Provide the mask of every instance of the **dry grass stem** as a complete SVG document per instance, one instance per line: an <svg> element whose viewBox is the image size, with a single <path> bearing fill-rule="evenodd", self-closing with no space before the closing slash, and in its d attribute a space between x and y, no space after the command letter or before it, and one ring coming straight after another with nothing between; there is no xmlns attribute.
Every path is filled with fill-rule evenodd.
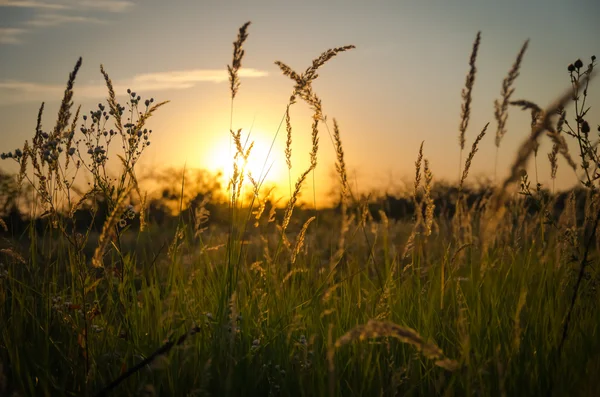
<svg viewBox="0 0 600 397"><path fill-rule="evenodd" d="M508 117L508 106L510 102L510 99L514 91L513 85L519 74L520 67L525 53L528 47L529 40L526 40L520 50L514 63L508 73L502 84L501 94L501 98L494 101L495 116L497 123L495 142L496 147L499 147L502 139L506 133L506 124Z"/></svg>
<svg viewBox="0 0 600 397"><path fill-rule="evenodd" d="M288 204L286 208L281 228L281 233L284 234L288 227L290 222L294 207L299 197L302 186L308 175L312 169L311 167L302 173L295 184L295 188Z"/></svg>
<svg viewBox="0 0 600 397"><path fill-rule="evenodd" d="M102 231L98 239L98 245L95 250L92 260L92 265L98 268L103 266L102 258L109 244L116 236L118 222L125 209L125 202L132 188L130 185L118 198L111 213L104 223Z"/></svg>
<svg viewBox="0 0 600 397"><path fill-rule="evenodd" d="M26 177L27 171L28 160L31 155L32 152L28 142L26 139L23 149L23 154L19 162L20 162L20 166L19 171L17 177L17 182L20 188L22 185L22 183L25 177Z"/></svg>
<svg viewBox="0 0 600 397"><path fill-rule="evenodd" d="M551 179L554 181L556 178L557 171L558 167L557 156L559 149L558 145L555 142L552 147L552 149L550 153L548 153L548 158L550 163L551 169Z"/></svg>
<svg viewBox="0 0 600 397"><path fill-rule="evenodd" d="M289 271L284 277L281 282L281 284L284 284L291 279L294 275L299 274L308 273L309 271L308 269L304 268L297 268Z"/></svg>
<svg viewBox="0 0 600 397"><path fill-rule="evenodd" d="M384 337L392 337L397 339L404 343L410 344L414 346L427 358L435 361L435 364L450 371L458 370L459 365L456 361L446 358L442 350L435 344L428 342L413 329L395 324L391 322L370 319L366 324L356 326L336 340L335 345L336 349L357 340L362 341L369 339Z"/></svg>
<svg viewBox="0 0 600 397"><path fill-rule="evenodd" d="M2 248L4 249L0 249L0 254L3 254L12 258L18 262L22 264L26 264L27 262L23 257L23 256L11 248Z"/></svg>
<svg viewBox="0 0 600 397"><path fill-rule="evenodd" d="M65 154L65 165L64 167L65 173L69 167L71 157L69 153L72 146L75 133L76 129L76 125L79 119L80 110L82 109L80 104L77 109L76 113L72 121L70 130L65 133L67 140Z"/></svg>
<svg viewBox="0 0 600 397"><path fill-rule="evenodd" d="M134 128L134 130L139 131L142 129L147 119L151 117L156 110L165 105L169 103L171 101L164 101L155 104L148 109L147 111L140 115L138 120Z"/></svg>
<svg viewBox="0 0 600 397"><path fill-rule="evenodd" d="M248 36L247 29L251 22L246 22L239 30L237 40L233 44L234 48L233 55L232 65L228 65L227 67L229 74L230 87L232 100L234 99L239 89L240 83L239 79L238 72L241 67L241 63L244 55L244 51L242 47L244 43Z"/></svg>
<svg viewBox="0 0 600 397"><path fill-rule="evenodd" d="M416 236L416 227L413 227L413 228L405 245L404 248L401 258L403 259L401 260L406 260L413 249Z"/></svg>
<svg viewBox="0 0 600 397"><path fill-rule="evenodd" d="M142 193L136 176L133 167L127 167L125 163L124 173L130 174L131 182L131 186L136 192L140 201L140 212L139 216L140 226L140 232L144 231L146 227L146 206L147 192Z"/></svg>
<svg viewBox="0 0 600 397"><path fill-rule="evenodd" d="M470 117L472 97L472 92L475 80L477 70L475 65L481 40L481 32L478 32L475 40L473 44L472 51L469 62L470 70L466 77L465 86L461 92L461 96L463 101L461 107L461 119L459 127L459 143L461 151L464 150L465 142L466 142L465 135L469 123Z"/></svg>
<svg viewBox="0 0 600 397"><path fill-rule="evenodd" d="M342 52L355 48L352 44L346 46L330 49L324 52L317 58L313 60L312 65L307 68L304 73L299 74L294 71L287 65L280 61L274 62L281 70L284 75L290 77L296 83L289 103L293 103L295 96L302 98L314 110L314 118L319 120L323 118L321 101L312 90L312 82L318 77L317 70L333 57Z"/></svg>
<svg viewBox="0 0 600 397"><path fill-rule="evenodd" d="M478 146L481 139L485 136L489 123L487 123L482 130L473 143L471 150L467 157L464 168L459 185L459 190L462 190L465 181L468 175L474 156L478 150Z"/></svg>
<svg viewBox="0 0 600 397"><path fill-rule="evenodd" d="M75 79L80 68L82 64L82 58L80 57L77 62L73 70L70 74L58 114L57 121L52 137L57 138L61 137L64 130L67 126L71 117L71 113L70 110L73 104L72 100L73 94L73 90Z"/></svg>
<svg viewBox="0 0 600 397"><path fill-rule="evenodd" d="M424 161L425 193L424 191L425 214L425 218L424 222L425 228L425 236L430 236L432 232L432 227L434 220L434 215L435 205L432 196L433 179L433 175L430 169L428 160L426 158Z"/></svg>
<svg viewBox="0 0 600 397"><path fill-rule="evenodd" d="M417 159L415 162L415 177L413 194L413 198L415 202L415 204L417 203L418 193L418 189L420 185L421 179L421 167L423 156L423 147L424 141L422 141L420 146Z"/></svg>
<svg viewBox="0 0 600 397"><path fill-rule="evenodd" d="M115 124L116 127L121 136L124 136L125 132L122 124L120 115L122 114L123 110L118 103L116 99L116 95L113 86L112 81L108 74L105 70L102 64L99 69L104 77L105 81L109 94L107 101L110 109L110 113L114 116Z"/></svg>
<svg viewBox="0 0 600 397"><path fill-rule="evenodd" d="M290 107L292 103L291 101L287 106L285 115L286 129L287 136L286 141L285 153L286 163L289 171L292 167L291 159L292 153L292 147L291 149L292 141L292 129L290 115Z"/></svg>
<svg viewBox="0 0 600 397"><path fill-rule="evenodd" d="M339 174L342 190L342 198L346 197L349 191L348 184L346 168L344 157L344 153L341 139L340 134L339 127L335 118L333 119L334 129L333 137L334 139L334 149L335 147L337 161L335 165L338 176Z"/></svg>
<svg viewBox="0 0 600 397"><path fill-rule="evenodd" d="M568 145L563 135L559 133L553 131L549 131L548 135L553 142L553 151L556 145L557 152L560 153L570 167L576 172L577 166L571 155L570 156Z"/></svg>
<svg viewBox="0 0 600 397"><path fill-rule="evenodd" d="M575 162L571 157L566 140L560 133L562 130L562 126L565 120L565 110L560 106L555 113L559 115L560 117L557 123L557 127L555 128L549 123L547 127L547 134L557 147L559 152L567 162L572 169L576 171L577 167ZM539 119L543 117L544 110L536 104L530 101L524 100L510 101L511 105L522 107L522 110L527 110L531 111L532 125L532 131L534 131ZM538 142L536 141L533 148L534 154L537 154L537 150L539 146Z"/></svg>
<svg viewBox="0 0 600 397"><path fill-rule="evenodd" d="M292 251L291 264L295 264L298 255L304 244L305 237L307 229L311 222L315 220L317 218L314 216L312 216L305 222L301 229L297 238L297 240L293 250Z"/></svg>
<svg viewBox="0 0 600 397"><path fill-rule="evenodd" d="M317 156L319 147L318 126L319 120L315 113L315 117L313 121L311 134L312 148L310 154L310 162L311 166L310 167L311 171L315 170L317 165Z"/></svg>

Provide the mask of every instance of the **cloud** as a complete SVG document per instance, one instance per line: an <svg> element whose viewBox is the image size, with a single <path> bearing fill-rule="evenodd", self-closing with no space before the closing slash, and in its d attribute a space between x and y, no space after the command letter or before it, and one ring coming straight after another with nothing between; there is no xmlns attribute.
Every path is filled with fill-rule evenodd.
<svg viewBox="0 0 600 397"><path fill-rule="evenodd" d="M4 7L10 7L27 8L33 10L32 15L29 19L24 21L18 27L12 27L0 28L0 44L22 44L19 36L31 29L53 27L71 23L105 23L105 20L97 18L98 13L122 13L127 11L135 5L132 1L122 0L60 0L52 2L29 0L0 0L0 10ZM95 15L93 17L89 16L91 14Z"/></svg>
<svg viewBox="0 0 600 397"><path fill-rule="evenodd" d="M46 9L52 9L56 10L63 9L68 9L69 7L63 4L54 4L43 2L38 1L16 0L7 0L3 1L0 1L0 7L18 7L23 8Z"/></svg>
<svg viewBox="0 0 600 397"><path fill-rule="evenodd" d="M46 85L34 83L15 81L8 80L0 82L0 92L5 91L14 93L37 94L54 94L61 91L61 87L57 85Z"/></svg>
<svg viewBox="0 0 600 397"><path fill-rule="evenodd" d="M132 1L109 0L86 0L84 1L78 1L77 5L83 8L93 9L101 11L116 13L124 12L128 10L135 5Z"/></svg>
<svg viewBox="0 0 600 397"><path fill-rule="evenodd" d="M38 27L47 27L56 26L67 23L94 23L98 24L104 22L96 18L92 18L88 17L73 15L45 14L41 14L34 17L34 18L26 22L27 25Z"/></svg>
<svg viewBox="0 0 600 397"><path fill-rule="evenodd" d="M214 69L197 69L193 70L176 71L145 74L135 76L133 80L133 84L159 84L174 85L191 86L195 83L202 82L210 82L219 83L224 81L228 81L229 77L226 70ZM262 77L267 76L267 72L249 68L247 69L240 69L239 73L240 77Z"/></svg>
<svg viewBox="0 0 600 397"><path fill-rule="evenodd" d="M21 44L20 36L28 31L24 29L18 28L4 28L0 27L0 44Z"/></svg>
<svg viewBox="0 0 600 397"><path fill-rule="evenodd" d="M92 9L97 11L101 11L115 13L125 12L134 6L133 1L121 0L67 0L50 2L30 0L0 0L0 7L11 7L28 8L42 10L61 10Z"/></svg>
<svg viewBox="0 0 600 397"><path fill-rule="evenodd" d="M177 90L191 88L198 84L207 82L220 83L228 81L228 74L226 70L206 69L187 70L153 73L137 75L129 79L121 81L113 81L113 85L117 95L125 95L126 90L130 88L139 92L147 92L151 95L154 91ZM64 85L43 84L11 80L0 81L0 106L20 103L50 101L60 101L64 92ZM79 86L76 82L74 91L76 100L81 100L103 98L107 97L107 90L105 84L84 84ZM269 73L251 68L242 68L239 72L240 77L251 78L265 77Z"/></svg>

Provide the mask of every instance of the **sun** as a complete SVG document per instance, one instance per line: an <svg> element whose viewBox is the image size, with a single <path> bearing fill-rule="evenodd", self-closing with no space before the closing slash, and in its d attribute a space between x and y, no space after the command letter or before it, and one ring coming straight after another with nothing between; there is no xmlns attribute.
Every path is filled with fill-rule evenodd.
<svg viewBox="0 0 600 397"><path fill-rule="evenodd" d="M283 149L277 145L277 143L272 144L273 138L266 133L261 131L253 130L250 133L246 130L242 130L242 137L241 141L245 151L252 145L248 159L245 163L238 155L237 161L235 158L236 148L232 138L226 134L221 134L221 137L212 144L204 161L207 167L214 171L222 171L225 178L229 179L233 173L234 167L234 161L237 162L238 169L244 169L244 174L247 181L248 174L263 186L280 186L287 178L285 159L283 155Z"/></svg>

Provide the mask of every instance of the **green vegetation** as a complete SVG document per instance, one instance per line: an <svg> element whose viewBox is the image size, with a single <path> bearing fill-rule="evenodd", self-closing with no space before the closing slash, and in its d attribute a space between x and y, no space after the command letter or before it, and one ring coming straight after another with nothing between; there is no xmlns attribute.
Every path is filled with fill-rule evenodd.
<svg viewBox="0 0 600 397"><path fill-rule="evenodd" d="M457 188L437 188L426 155L426 143L418 150L414 188L403 201L411 211L409 219L394 219L390 202L356 198L348 185L340 124L328 121L312 85L321 66L354 46L345 46L326 51L301 74L277 61L284 75L292 79L293 89L284 114L288 144L285 153L289 169L293 164L290 107L300 99L313 110L311 163L296 182L290 180L290 198L282 209L275 206L262 185L262 176L248 174L243 166L252 153L252 142L230 125L234 166L226 199L188 193L190 179L182 178L178 187L165 192L162 198L178 204L176 218L153 218L162 202L149 200L139 185L135 165L152 139L146 122L165 102L144 101L130 90L125 106L118 103L108 74L101 68L109 93L107 103L85 116L72 112L72 95L81 58L70 75L55 127L47 132L42 129L42 105L33 142L1 157L17 161L22 169L15 180L1 174L3 215L0 224L4 234L0 249L0 395L16 395L325 396L466 395L595 395L600 389L600 274L598 269L600 200L597 168L600 156L591 130L586 100L596 58L586 67L580 59L568 67L572 88L547 109L511 97L527 43L522 47L495 103L496 145L499 149L510 106L518 106L532 113L531 134L522 145L507 179L476 194L466 184L471 163L490 126L482 127L462 165L481 35L477 36L470 59L459 124L460 164ZM299 194L317 165L320 127L332 136L340 185L338 205L333 209L296 208ZM549 158L554 179L559 154L584 175L582 188L560 195L531 182L523 170L530 156L537 160L538 143L545 133L554 142ZM229 71L232 117L249 22L240 28ZM17 230L14 213L17 182L27 189L29 221L23 230ZM86 191L77 186L74 178L83 172L92 178ZM568 150L567 138L576 144L581 163L578 167ZM119 161L121 171L116 177L108 170L108 158ZM217 192L217 183L201 182L210 191ZM574 114L568 116L565 107L574 100ZM510 189L520 181L519 193ZM245 186L254 193L245 197Z"/></svg>

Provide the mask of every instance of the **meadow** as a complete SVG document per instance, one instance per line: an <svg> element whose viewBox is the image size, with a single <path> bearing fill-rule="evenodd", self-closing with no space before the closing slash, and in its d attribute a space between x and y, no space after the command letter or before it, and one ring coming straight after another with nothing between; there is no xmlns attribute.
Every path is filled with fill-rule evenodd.
<svg viewBox="0 0 600 397"><path fill-rule="evenodd" d="M598 136L586 101L597 60L575 61L565 69L565 89L548 108L512 96L528 41L523 45L501 86L493 118L468 145L466 141L481 35L477 34L470 54L464 54L467 73L457 120L461 164L457 186L440 190L427 159L427 141L415 150L414 186L402 199L409 216L395 217L388 202L357 195L349 185L343 147L343 124L328 116L313 86L321 66L355 48L351 45L326 50L299 73L282 62L275 62L291 82L291 94L279 133L287 135L286 162L290 171L296 154L290 150L294 135L290 108L304 102L313 112L310 166L290 185L287 200L276 205L263 185L264 175L249 174L244 166L252 155L252 142L233 123L229 126L234 157L226 196L185 194L190 185L183 174L173 191L174 215L158 223L136 172L137 163L152 140L151 116L168 108L168 103L141 98L131 87L126 104L118 103L108 71L100 67L107 87L107 102L86 114L72 102L81 58L70 73L55 126L44 130L42 104L34 137L22 148L1 154L4 160L18 162L21 171L3 185L24 188L29 214L23 228L17 228L9 216L0 217L0 395L287 396L529 396L598 395L600 388L600 274L598 266L600 209ZM530 112L531 122L507 178L475 192L467 179L480 142L493 136L499 150L510 110ZM309 184L319 161L319 145L330 140L335 147L339 197L332 208L315 209L309 202L300 204L300 191ZM560 194L538 183L524 171L528 161L550 161L554 179L560 158L581 176L579 188ZM236 95L243 86L239 74L251 24L240 27L228 68L232 121ZM551 153L537 153L540 139L552 140ZM93 182L83 187L75 181L84 173Z"/></svg>

